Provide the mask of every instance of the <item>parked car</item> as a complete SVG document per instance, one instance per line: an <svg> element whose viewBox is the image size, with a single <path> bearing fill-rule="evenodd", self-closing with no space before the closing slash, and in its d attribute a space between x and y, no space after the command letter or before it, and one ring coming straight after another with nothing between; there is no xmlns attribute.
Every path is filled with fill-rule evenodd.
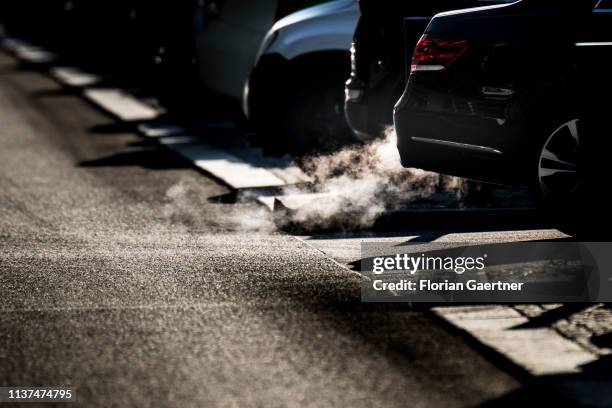
<svg viewBox="0 0 612 408"><path fill-rule="evenodd" d="M359 10L356 0L336 0L294 13L278 21L267 34L262 43L243 96L244 112L255 128L258 141L270 150L280 146L296 153L318 148L339 146L355 140L345 120L343 105L343 87L350 68L349 51L353 35L359 16Z"/></svg>
<svg viewBox="0 0 612 408"><path fill-rule="evenodd" d="M612 89L612 3L607 0L562 2L547 0L523 0L510 4L436 14L413 51L406 52L411 73L405 91L395 108L394 119L398 137L398 147L403 165L496 183L529 184L540 199L551 208L566 210L582 203L594 186L601 188L609 174L604 165L609 146L608 127L609 106L604 102ZM599 200L591 199L588 204L594 208Z"/></svg>
<svg viewBox="0 0 612 408"><path fill-rule="evenodd" d="M361 16L356 30L351 50L351 73L346 85L345 109L347 121L361 141L369 141L381 136L386 128L393 124L393 107L404 91L407 75L405 61L407 57L406 50L412 50L433 16L442 11L512 2L517 0L360 0Z"/></svg>

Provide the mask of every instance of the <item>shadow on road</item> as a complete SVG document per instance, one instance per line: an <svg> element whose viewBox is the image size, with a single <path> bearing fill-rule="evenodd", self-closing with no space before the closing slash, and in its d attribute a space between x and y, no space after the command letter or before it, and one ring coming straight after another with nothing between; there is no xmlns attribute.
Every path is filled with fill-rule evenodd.
<svg viewBox="0 0 612 408"><path fill-rule="evenodd" d="M144 149L118 153L92 160L83 161L77 164L80 167L110 167L139 166L147 169L158 170L166 170L191 168L191 164L186 160L162 147L153 147Z"/></svg>
<svg viewBox="0 0 612 408"><path fill-rule="evenodd" d="M429 401L433 407L436 401L452 401L461 406L480 406L484 398L486 407L515 407L519 404L532 407L539 402L561 406L569 406L568 401L537 379L531 377L521 369L494 355L478 351L460 335L451 331L425 310L417 310L409 304L366 304L361 302L357 285L330 288L328 284L308 282L308 289L292 291L281 290L278 295L293 303L299 302L305 307L305 319L313 319L328 329L326 336L338 338L349 338L361 343L394 372L398 372L417 387L431 393ZM508 391L507 383L499 379L499 368L519 383L518 387ZM294 340L306 348L312 346L312 339L307 337ZM407 395L411 395L411 389L402 389ZM296 281L295 286L304 285L302 281ZM440 387L442 383L446 384L443 391Z"/></svg>

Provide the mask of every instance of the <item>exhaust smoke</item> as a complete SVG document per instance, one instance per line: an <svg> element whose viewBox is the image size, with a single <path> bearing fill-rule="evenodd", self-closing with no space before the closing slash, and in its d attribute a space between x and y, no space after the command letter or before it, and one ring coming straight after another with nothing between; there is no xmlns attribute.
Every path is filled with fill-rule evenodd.
<svg viewBox="0 0 612 408"><path fill-rule="evenodd" d="M198 184L183 180L167 188L160 214L163 227L182 232L197 231L202 224L211 225L221 230L269 234L279 229L308 232L331 229L348 231L372 227L383 214L413 205L429 205L433 202L443 206L463 198L466 190L464 180L415 169L406 169L401 166L396 144L395 131L391 128L385 132L384 137L365 145L347 147L334 153L314 156L303 159L299 166L314 180L308 185L286 187L281 191L272 215L262 207L252 202L259 197L256 192L242 192L234 204L210 203L202 195Z"/></svg>
<svg viewBox="0 0 612 408"><path fill-rule="evenodd" d="M207 196L200 191L200 185L181 180L165 190L164 203L161 207L161 214L159 226L160 230L186 233L200 231L202 226L207 226L203 232L224 231L255 232L268 234L274 232L276 228L268 211L250 202L232 204L210 203Z"/></svg>
<svg viewBox="0 0 612 408"><path fill-rule="evenodd" d="M316 156L304 160L302 167L314 180L313 186L307 189L287 188L283 193L291 194L322 193L321 198L313 200L298 208L287 211L275 220L279 225L296 224L305 229L327 229L331 228L350 229L369 228L385 212L397 210L416 200L429 197L441 190L459 199L463 196L465 189L464 180L415 169L406 169L401 166L396 144L396 135L393 128L388 128L383 138L362 146L349 147L332 154Z"/></svg>

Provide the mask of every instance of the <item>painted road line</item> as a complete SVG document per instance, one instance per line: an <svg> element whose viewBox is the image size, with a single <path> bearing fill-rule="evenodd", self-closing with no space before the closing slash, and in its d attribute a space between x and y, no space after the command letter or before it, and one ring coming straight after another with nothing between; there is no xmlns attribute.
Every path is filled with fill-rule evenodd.
<svg viewBox="0 0 612 408"><path fill-rule="evenodd" d="M159 139L160 143L175 151L192 162L198 167L215 177L234 189L253 189L271 187L282 187L309 182L310 178L287 158L267 158L262 155L261 150L248 147L217 147L204 142L195 136L183 135L165 137L160 135ZM179 130L169 125L168 130ZM161 128L158 133L164 132Z"/></svg>
<svg viewBox="0 0 612 408"><path fill-rule="evenodd" d="M80 69L73 67L53 67L50 70L50 75L63 85L71 87L76 87L78 88L92 86L98 84L103 78L97 75L81 71Z"/></svg>
<svg viewBox="0 0 612 408"><path fill-rule="evenodd" d="M190 160L196 165L235 189L275 187L305 183L311 180L289 158L271 159L263 157L261 150L245 147L235 148L231 147L223 149L196 142L193 137L167 138L183 134L186 129L172 124L154 124L149 123L138 126L138 132L147 137L163 139L162 143ZM129 122L154 120L166 112L161 108L152 107L121 89L109 88L85 89L83 96L92 103L121 120ZM72 67L53 67L50 74L63 85L74 87L86 87L98 83L101 78ZM31 60L41 62L53 56L41 48L32 46L18 39L6 39L2 41L4 47ZM222 121L209 124L208 129L235 129L235 124Z"/></svg>
<svg viewBox="0 0 612 408"><path fill-rule="evenodd" d="M25 45L18 45L14 50L15 55L20 59L26 62L37 64L49 63L57 59L57 55L40 47Z"/></svg>
<svg viewBox="0 0 612 408"><path fill-rule="evenodd" d="M167 146L169 148L173 148L181 144L197 144L200 138L192 135L174 135L166 137L159 138L159 142L163 145Z"/></svg>
<svg viewBox="0 0 612 408"><path fill-rule="evenodd" d="M274 207L276 200L276 196L256 196L256 201L260 204L262 205L270 211L274 211Z"/></svg>
<svg viewBox="0 0 612 408"><path fill-rule="evenodd" d="M182 127L176 125L161 123L143 123L138 126L138 132L147 137L152 138L156 138L172 136L184 134L187 131Z"/></svg>
<svg viewBox="0 0 612 408"><path fill-rule="evenodd" d="M14 38L4 38L2 41L2 47L23 61L36 64L48 63L57 59L57 55L40 47L32 45L22 40Z"/></svg>
<svg viewBox="0 0 612 408"><path fill-rule="evenodd" d="M15 38L4 38L2 41L2 47L6 50L14 54L18 58L26 62L38 64L51 62L57 59L57 55L41 47L30 44L28 42Z"/></svg>
<svg viewBox="0 0 612 408"><path fill-rule="evenodd" d="M279 207L289 210L298 210L309 205L318 200L330 199L334 195L330 193L298 193L294 194L269 196L257 196L256 201L263 205L271 211L279 210Z"/></svg>
<svg viewBox="0 0 612 408"><path fill-rule="evenodd" d="M281 187L286 185L286 182L267 169L257 166L245 161L239 157L230 153L224 149L214 147L189 136L178 136L174 137L161 138L160 143L181 155L191 161L195 166L212 175L234 189L264 188L267 187Z"/></svg>
<svg viewBox="0 0 612 408"><path fill-rule="evenodd" d="M15 52L18 47L21 47L29 45L28 43L22 40L15 38L5 38L3 39L2 40L2 47L8 51Z"/></svg>
<svg viewBox="0 0 612 408"><path fill-rule="evenodd" d="M312 178L306 174L295 164L290 156L278 157L264 157L262 149L250 147L227 147L228 152L256 166L264 168L271 172L284 181L286 185L292 185L308 183L312 181Z"/></svg>
<svg viewBox="0 0 612 408"><path fill-rule="evenodd" d="M124 121L142 121L155 119L165 112L160 108L155 108L143 102L131 95L120 89L107 88L105 89L86 89L83 94L89 101L111 114Z"/></svg>

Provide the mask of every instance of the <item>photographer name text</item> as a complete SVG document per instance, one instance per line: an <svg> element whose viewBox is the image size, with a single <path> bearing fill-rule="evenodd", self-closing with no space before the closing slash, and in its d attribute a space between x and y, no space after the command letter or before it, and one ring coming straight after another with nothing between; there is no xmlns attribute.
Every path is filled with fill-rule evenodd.
<svg viewBox="0 0 612 408"><path fill-rule="evenodd" d="M397 254L392 256L377 257L373 259L373 267L372 272L376 276L393 273L407 273L414 276L417 272L431 271L452 272L459 277L467 272L480 272L485 269L487 255L476 257L446 257L419 255ZM462 282L443 280L421 279L417 280L403 279L391 281L376 279L372 281L372 286L375 291L447 292L456 291L522 291L525 283L500 281L490 282L484 282L474 279L467 280Z"/></svg>

